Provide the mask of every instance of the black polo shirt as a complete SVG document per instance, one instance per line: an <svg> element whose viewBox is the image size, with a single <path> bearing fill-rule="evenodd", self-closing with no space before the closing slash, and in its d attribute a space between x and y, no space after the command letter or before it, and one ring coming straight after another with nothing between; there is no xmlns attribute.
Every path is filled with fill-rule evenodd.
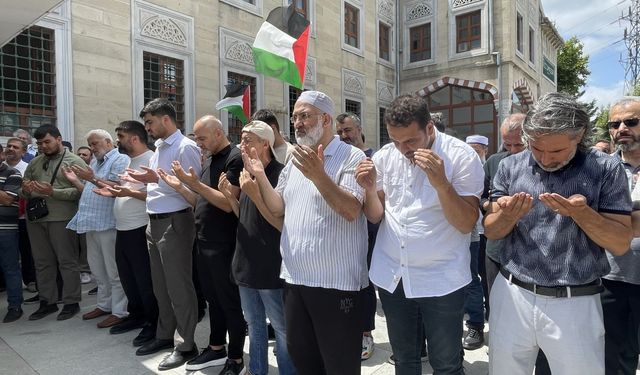
<svg viewBox="0 0 640 375"><path fill-rule="evenodd" d="M273 227L260 213L253 201L245 194L241 192L240 201L239 218L236 242L236 248L232 263L232 272L236 283L240 286L257 289L275 289L283 287L283 280L279 277L282 260L280 252L280 231ZM277 185L279 176L284 166L273 158L264 171L273 188Z"/></svg>
<svg viewBox="0 0 640 375"><path fill-rule="evenodd" d="M221 243L234 243L236 235L237 219L233 212L228 213L218 208L211 204L202 196L198 196L195 211L195 221L198 241L214 242ZM239 186L239 175L243 168L243 163L240 150L234 145L230 144L219 152L209 157L204 164L201 176L200 181L209 186L217 190L220 174L225 171L228 180L235 186Z"/></svg>

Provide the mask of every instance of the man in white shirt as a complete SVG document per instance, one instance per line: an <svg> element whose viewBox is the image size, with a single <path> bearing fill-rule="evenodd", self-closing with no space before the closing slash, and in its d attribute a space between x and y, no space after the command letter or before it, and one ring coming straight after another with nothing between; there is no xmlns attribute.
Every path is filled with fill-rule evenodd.
<svg viewBox="0 0 640 375"><path fill-rule="evenodd" d="M176 118L176 111L170 101L158 98L148 102L140 114L144 121L145 127L150 136L156 139L156 148L148 167L141 166L141 170L127 169L129 176L147 185L146 209L150 219L146 232L149 249L150 262L154 293L158 302L159 316L155 339L137 349L136 355L145 355L152 354L160 350L173 348L173 352L159 364L159 370L166 370L180 366L198 354L194 339L195 328L197 323L197 299L192 279L192 248L195 237L195 224L192 206L185 198L159 178L158 169L169 171L173 161L178 161L188 171L191 167L194 173L199 175L201 171L201 158L200 151L194 141L184 136L177 127Z"/></svg>
<svg viewBox="0 0 640 375"><path fill-rule="evenodd" d="M143 345L155 338L158 315L158 308L156 299L153 293L149 255L145 230L150 219L146 212L146 187L143 183L130 181L116 186L104 185L93 191L99 194L116 198L113 209L116 221L115 259L121 283L128 300L127 310L129 314L122 322L110 328L110 334L120 334L139 328L143 329L133 341L135 347ZM143 124L137 121L122 121L116 129L118 150L131 158L129 169L138 169L142 166L148 166L153 153L147 146L148 136Z"/></svg>
<svg viewBox="0 0 640 375"><path fill-rule="evenodd" d="M387 321L388 332L396 363L396 373L420 373L421 334L417 328L420 315L425 329L431 365L436 373L463 374L461 342L465 286L471 281L469 248L470 234L478 218L479 197L482 191L484 174L479 158L473 149L462 141L437 131L430 117L426 101L420 96L404 95L395 99L387 109L385 116L388 134L393 143L386 145L374 155L373 160L362 161L356 171L356 180L366 191L364 210L367 217L373 223L381 222L373 254L369 277L377 287Z"/></svg>
<svg viewBox="0 0 640 375"><path fill-rule="evenodd" d="M367 246L366 222L362 212L363 189L355 182L355 167L365 156L362 151L346 144L333 134L334 102L320 91L304 91L296 102L291 120L295 127L298 146L293 153L293 158L282 171L275 189L271 185L255 150L251 150L251 155L243 154L244 166L256 179L266 206L277 217L285 216L280 243L283 262L280 276L284 279L285 320L288 350L298 372L302 374L360 374L363 305L362 290L368 285L366 260Z"/></svg>

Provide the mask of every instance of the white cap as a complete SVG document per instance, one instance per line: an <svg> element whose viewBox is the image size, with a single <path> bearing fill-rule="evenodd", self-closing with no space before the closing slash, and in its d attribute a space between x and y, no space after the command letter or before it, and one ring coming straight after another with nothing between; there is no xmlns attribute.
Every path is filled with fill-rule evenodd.
<svg viewBox="0 0 640 375"><path fill-rule="evenodd" d="M254 120L245 125L242 129L242 132L248 132L252 133L256 135L260 138L268 141L273 155L274 157L276 154L274 149L275 137L273 130L269 125L262 121Z"/></svg>
<svg viewBox="0 0 640 375"><path fill-rule="evenodd" d="M319 91L304 91L297 100L297 102L306 103L310 104L314 106L323 112L331 116L331 118L334 118L334 104L331 98L325 94Z"/></svg>
<svg viewBox="0 0 640 375"><path fill-rule="evenodd" d="M472 135L466 137L466 143L469 144L479 144L483 145L488 146L489 142L488 138L486 136L478 135Z"/></svg>

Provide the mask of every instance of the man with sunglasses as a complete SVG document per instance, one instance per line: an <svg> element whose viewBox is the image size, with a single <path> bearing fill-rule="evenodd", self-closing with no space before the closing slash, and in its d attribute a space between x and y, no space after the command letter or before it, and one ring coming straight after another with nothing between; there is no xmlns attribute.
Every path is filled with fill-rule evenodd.
<svg viewBox="0 0 640 375"><path fill-rule="evenodd" d="M604 314L605 336L605 368L607 374L635 374L638 363L639 348L637 335L640 324L640 238L636 237L632 240L629 251L621 256L615 256L607 251L607 255L612 271L602 279L605 290L601 295L601 300ZM621 160L628 177L629 188L632 191L637 181L640 170L640 104L640 97L623 98L611 106L609 113L608 130L616 149L613 155ZM640 207L633 206L632 219L636 223L640 218Z"/></svg>

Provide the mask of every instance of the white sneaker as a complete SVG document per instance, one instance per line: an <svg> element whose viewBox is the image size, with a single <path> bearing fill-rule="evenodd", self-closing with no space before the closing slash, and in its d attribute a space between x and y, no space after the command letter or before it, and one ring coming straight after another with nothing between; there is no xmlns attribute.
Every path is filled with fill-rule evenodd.
<svg viewBox="0 0 640 375"><path fill-rule="evenodd" d="M361 360L365 360L369 359L372 355L374 350L374 344L373 337L363 335L362 342L362 347Z"/></svg>
<svg viewBox="0 0 640 375"><path fill-rule="evenodd" d="M91 274L84 272L83 271L80 275L81 284L87 284L91 282L92 281L91 276Z"/></svg>

